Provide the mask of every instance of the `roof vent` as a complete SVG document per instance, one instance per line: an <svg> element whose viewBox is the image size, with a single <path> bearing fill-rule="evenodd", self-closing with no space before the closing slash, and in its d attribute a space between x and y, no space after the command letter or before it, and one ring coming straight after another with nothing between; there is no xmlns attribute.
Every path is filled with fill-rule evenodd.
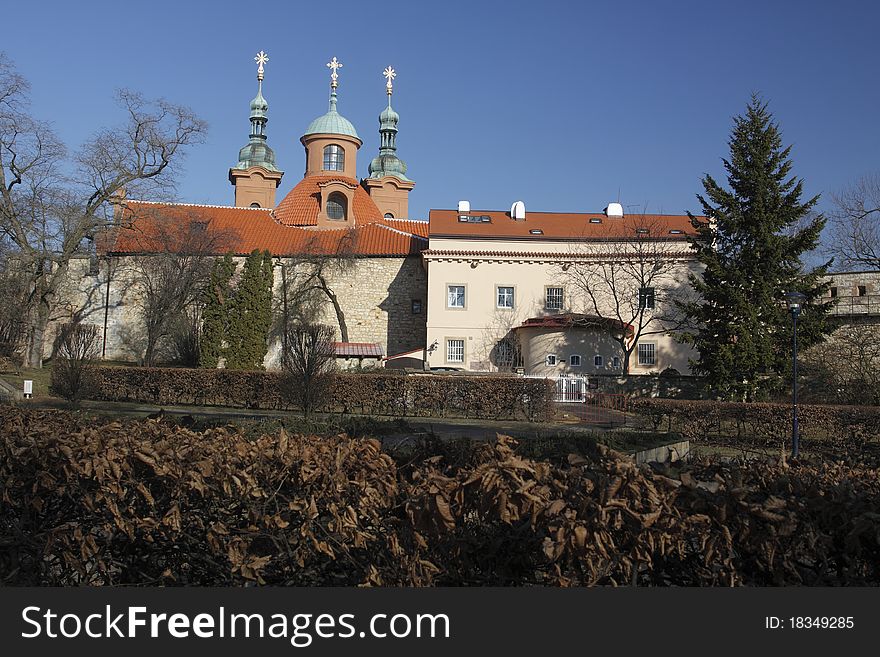
<svg viewBox="0 0 880 657"><path fill-rule="evenodd" d="M622 203L614 202L609 204L604 210L605 215L609 217L623 217L624 215Z"/></svg>
<svg viewBox="0 0 880 657"><path fill-rule="evenodd" d="M526 211L524 202L520 200L513 203L510 212L511 218L517 221L524 221L526 217Z"/></svg>
<svg viewBox="0 0 880 657"><path fill-rule="evenodd" d="M602 223L602 219L597 217L592 217L589 219L589 223L597 224L601 224Z"/></svg>
<svg viewBox="0 0 880 657"><path fill-rule="evenodd" d="M466 200L462 200L458 202L458 214L466 214L470 212L470 202Z"/></svg>
<svg viewBox="0 0 880 657"><path fill-rule="evenodd" d="M530 234L535 235L541 235L543 234L543 230L541 229L531 229L529 232Z"/></svg>

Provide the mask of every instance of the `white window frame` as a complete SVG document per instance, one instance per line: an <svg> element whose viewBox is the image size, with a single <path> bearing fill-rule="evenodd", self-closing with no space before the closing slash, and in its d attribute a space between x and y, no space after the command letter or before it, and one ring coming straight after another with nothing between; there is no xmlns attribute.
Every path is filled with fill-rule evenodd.
<svg viewBox="0 0 880 657"><path fill-rule="evenodd" d="M565 297L564 287L560 286L545 286L545 310L555 310L560 311L564 309ZM558 306L550 304L550 290L560 290L559 295Z"/></svg>
<svg viewBox="0 0 880 657"><path fill-rule="evenodd" d="M453 364L459 364L463 365L465 361L466 340L463 338L452 337L445 339L446 345L446 363ZM461 343L461 360L454 360L450 358L451 354L451 348L453 342L457 343Z"/></svg>
<svg viewBox="0 0 880 657"><path fill-rule="evenodd" d="M450 283L446 285L447 297L447 303L446 305L447 309L456 310L462 310L466 309L467 303L467 285L460 283ZM462 305L450 305L451 297L451 288L461 288L462 292L461 301Z"/></svg>
<svg viewBox="0 0 880 657"><path fill-rule="evenodd" d="M578 354L572 354L569 358L569 363L570 367L582 367L582 357ZM576 360L578 362L575 362L575 358Z"/></svg>
<svg viewBox="0 0 880 657"><path fill-rule="evenodd" d="M516 295L515 286L511 285L496 285L495 290L495 305L496 309L507 310L513 310L515 307L515 299ZM510 305L501 305L500 291L503 289L510 290Z"/></svg>
<svg viewBox="0 0 880 657"><path fill-rule="evenodd" d="M553 354L548 354L545 359L546 366L550 367L554 367L558 365L558 359L557 355Z"/></svg>
<svg viewBox="0 0 880 657"><path fill-rule="evenodd" d="M594 367L600 368L604 367L604 359L602 355L601 354L598 354L594 355Z"/></svg>
<svg viewBox="0 0 880 657"><path fill-rule="evenodd" d="M656 343L650 342L639 342L637 346L637 362L639 366L648 367L656 365ZM650 347L650 362L643 360L643 347L645 347L646 357L647 355L648 347Z"/></svg>

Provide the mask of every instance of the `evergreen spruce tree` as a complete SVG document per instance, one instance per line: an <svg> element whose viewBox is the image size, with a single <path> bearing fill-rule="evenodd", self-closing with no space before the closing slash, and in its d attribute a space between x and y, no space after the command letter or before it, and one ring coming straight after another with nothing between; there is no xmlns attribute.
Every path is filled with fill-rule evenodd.
<svg viewBox="0 0 880 657"><path fill-rule="evenodd" d="M754 94L743 116L736 117L729 142L730 158L723 161L730 190L724 188L708 175L703 178L704 195L697 195L709 222L690 216L699 236L690 241L700 263L705 267L701 274L690 274L690 282L701 298L695 302L681 304L697 328L685 337L700 353L693 369L706 377L715 396L750 401L781 381L780 377L790 373L792 321L785 302L785 293L797 290L808 297L798 322L798 341L805 348L821 340L828 329L824 320L831 304L817 301L827 288L821 281L831 262L807 271L801 261L801 255L815 248L826 219L820 215L809 216L819 197L801 201L803 181L791 176L790 147L783 148L779 126L760 98Z"/></svg>
<svg viewBox="0 0 880 657"><path fill-rule="evenodd" d="M267 352L267 340L271 326L273 274L273 268L271 256L268 251L254 250L245 261L241 278L235 291L230 316L230 321L227 337L227 367L234 369L262 369L265 356Z"/></svg>
<svg viewBox="0 0 880 657"><path fill-rule="evenodd" d="M231 280L237 267L232 258L228 253L223 259L219 258L215 260L207 287L204 296L204 308L202 314L202 326L199 347L200 352L199 363L200 367L216 368L219 360L224 354L224 344L229 326L228 321L232 297Z"/></svg>

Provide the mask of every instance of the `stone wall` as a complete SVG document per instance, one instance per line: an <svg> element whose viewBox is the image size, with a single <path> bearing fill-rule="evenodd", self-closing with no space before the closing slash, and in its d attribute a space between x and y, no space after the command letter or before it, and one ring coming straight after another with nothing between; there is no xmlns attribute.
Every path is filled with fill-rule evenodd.
<svg viewBox="0 0 880 657"><path fill-rule="evenodd" d="M390 355L425 346L425 311L427 304L427 277L419 256L363 258L355 260L351 268L341 273L327 273L328 284L337 296L345 314L351 342L379 342L385 354ZM97 273L90 273L88 259L77 260L72 266L69 285L65 287L61 312L48 333L46 355L50 353L57 327L78 312L87 323L96 324L103 339L106 313L106 344L102 341L101 350L106 360L137 361L142 355L144 340L138 290L127 266L130 261L124 258L100 259ZM330 300L323 302L321 320L335 328L339 340L339 328ZM272 339L266 366L277 367L280 347L278 339ZM281 266L275 266L275 298L281 297ZM236 258L239 276L245 258ZM111 281L108 298L106 284L109 271ZM413 313L414 300L419 312Z"/></svg>

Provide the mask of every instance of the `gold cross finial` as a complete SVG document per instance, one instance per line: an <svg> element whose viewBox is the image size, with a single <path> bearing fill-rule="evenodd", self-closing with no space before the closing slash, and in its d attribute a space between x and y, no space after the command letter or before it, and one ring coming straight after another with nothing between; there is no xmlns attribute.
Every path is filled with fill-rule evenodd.
<svg viewBox="0 0 880 657"><path fill-rule="evenodd" d="M257 76L259 81L263 81L264 69L264 64L269 61L269 57L265 52L261 50L254 59L258 64L258 74Z"/></svg>
<svg viewBox="0 0 880 657"><path fill-rule="evenodd" d="M389 65L383 72L383 76L387 79L386 86L386 91L389 96L393 93L393 81L397 74L394 69Z"/></svg>
<svg viewBox="0 0 880 657"><path fill-rule="evenodd" d="M327 62L326 66L331 69L331 87L335 89L338 85L338 74L337 70L344 65L336 59L335 55L328 64Z"/></svg>

